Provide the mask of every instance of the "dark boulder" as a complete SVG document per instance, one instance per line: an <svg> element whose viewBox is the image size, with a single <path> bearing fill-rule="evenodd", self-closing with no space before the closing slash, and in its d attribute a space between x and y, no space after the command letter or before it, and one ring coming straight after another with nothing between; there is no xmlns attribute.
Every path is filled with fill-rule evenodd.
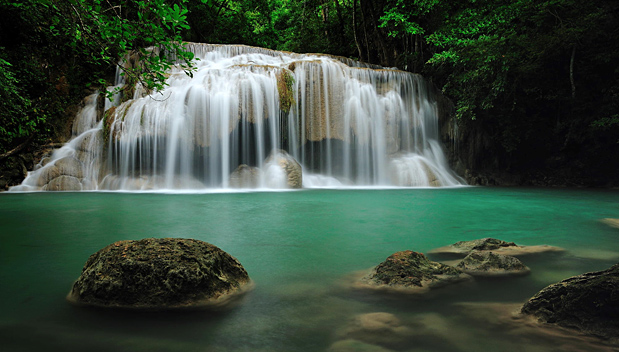
<svg viewBox="0 0 619 352"><path fill-rule="evenodd" d="M536 317L540 322L554 324L567 328L578 330L586 334L614 340L619 339L619 263L609 269L597 272L593 272L569 278L558 283L546 287L525 303L521 310L522 313Z"/></svg>
<svg viewBox="0 0 619 352"><path fill-rule="evenodd" d="M526 266L518 259L514 257L499 254L495 254L491 252L472 252L465 257L456 267L473 276L497 276L524 275L530 273L530 269Z"/></svg>
<svg viewBox="0 0 619 352"><path fill-rule="evenodd" d="M215 246L205 242L189 239L164 238L162 239L150 238L136 241L121 241L111 244L90 256L67 298L71 302L90 305L109 307L153 309L186 308L222 304L251 286L249 276L238 260Z"/></svg>
<svg viewBox="0 0 619 352"><path fill-rule="evenodd" d="M412 292L424 292L432 288L439 287L451 283L464 281L472 278L458 269L441 263L431 261L421 253L407 250L394 253L376 267L367 275L361 279L361 284L367 288L386 289L393 289L397 291Z"/></svg>

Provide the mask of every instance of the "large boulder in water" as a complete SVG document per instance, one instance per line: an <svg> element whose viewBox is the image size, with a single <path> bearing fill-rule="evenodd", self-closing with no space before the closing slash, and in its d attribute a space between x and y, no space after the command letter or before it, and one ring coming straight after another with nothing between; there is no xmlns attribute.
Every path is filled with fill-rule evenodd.
<svg viewBox="0 0 619 352"><path fill-rule="evenodd" d="M260 172L259 168L249 166L245 164L240 164L234 172L231 173L229 181L229 186L233 188L257 188L260 184Z"/></svg>
<svg viewBox="0 0 619 352"><path fill-rule="evenodd" d="M81 181L78 178L71 176L62 175L53 179L49 183L42 187L42 190L51 191L81 191L83 188Z"/></svg>
<svg viewBox="0 0 619 352"><path fill-rule="evenodd" d="M530 273L530 269L515 257L492 253L493 252L472 252L464 258L456 267L473 276L500 276L523 275Z"/></svg>
<svg viewBox="0 0 619 352"><path fill-rule="evenodd" d="M586 334L601 337L607 339L619 339L619 263L606 270L588 273L570 278L544 288L521 307L521 312L536 317L540 322L554 324L567 328L579 330Z"/></svg>
<svg viewBox="0 0 619 352"><path fill-rule="evenodd" d="M284 151L280 150L274 150L266 160L265 163L265 168L264 172L267 179L266 181L268 184L272 178L277 178L280 171L284 187L296 189L301 188L303 184L302 175L302 168L298 162L294 158Z"/></svg>
<svg viewBox="0 0 619 352"><path fill-rule="evenodd" d="M408 250L394 253L376 267L367 275L361 279L360 284L355 287L410 293L424 293L431 289L454 283L469 280L473 278L459 269L441 263L430 261L424 254Z"/></svg>
<svg viewBox="0 0 619 352"><path fill-rule="evenodd" d="M429 253L436 254L456 254L465 256L474 251L491 251L495 253L500 254L515 256L547 252L559 252L564 250L561 248L547 245L525 246L520 246L514 243L492 238L483 238L469 241L460 241L448 246L442 247L429 251Z"/></svg>
<svg viewBox="0 0 619 352"><path fill-rule="evenodd" d="M250 287L250 280L246 271L236 259L212 244L192 239L165 238L161 239L149 238L149 239L121 241L111 244L90 256L67 298L70 302L107 307L155 309L186 308L219 305L227 302Z"/></svg>

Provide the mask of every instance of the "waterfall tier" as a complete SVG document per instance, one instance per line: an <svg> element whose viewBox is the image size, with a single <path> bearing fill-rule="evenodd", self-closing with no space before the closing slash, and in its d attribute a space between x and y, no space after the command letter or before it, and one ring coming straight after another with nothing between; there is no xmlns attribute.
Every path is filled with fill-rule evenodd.
<svg viewBox="0 0 619 352"><path fill-rule="evenodd" d="M121 104L106 102L105 113L97 113L97 95L87 98L74 124L74 139L43 162L15 190L125 190L233 188L269 188L387 186L420 187L461 185L462 180L450 171L438 139L438 117L436 103L431 99L425 81L419 75L357 62L345 58L311 54L304 55L245 46L188 43L187 48L196 54L196 69L191 78L177 68L168 73L167 86L162 92L150 93L138 86L133 91L134 97Z"/></svg>

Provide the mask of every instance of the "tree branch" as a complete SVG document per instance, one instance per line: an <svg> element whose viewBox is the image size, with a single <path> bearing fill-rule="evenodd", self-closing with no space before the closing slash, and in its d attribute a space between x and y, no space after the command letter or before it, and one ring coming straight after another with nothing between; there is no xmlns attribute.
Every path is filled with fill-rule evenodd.
<svg viewBox="0 0 619 352"><path fill-rule="evenodd" d="M3 154L0 154L0 160L1 160L19 153L22 150L34 139L34 134L31 134L23 143L19 145L15 148Z"/></svg>

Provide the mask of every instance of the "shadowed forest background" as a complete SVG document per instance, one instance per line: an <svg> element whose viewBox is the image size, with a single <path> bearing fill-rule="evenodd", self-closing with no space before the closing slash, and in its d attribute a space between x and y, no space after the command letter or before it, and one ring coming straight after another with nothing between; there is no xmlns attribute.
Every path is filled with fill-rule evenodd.
<svg viewBox="0 0 619 352"><path fill-rule="evenodd" d="M85 96L112 84L117 63L128 52L144 63L124 72L129 83L139 82L155 90L165 85L165 70L173 64L172 55L192 73L191 54L184 51L180 41L249 45L296 52L328 53L422 74L454 104L447 103L458 122L458 133L443 139L455 138L455 143L447 143L452 166L472 184L590 186L619 186L619 2L612 0L470 0L450 1L428 0L111 0L0 0L0 162L0 190L19 183L43 153L69 139L73 118ZM144 49L153 46L161 48L171 56Z"/></svg>

